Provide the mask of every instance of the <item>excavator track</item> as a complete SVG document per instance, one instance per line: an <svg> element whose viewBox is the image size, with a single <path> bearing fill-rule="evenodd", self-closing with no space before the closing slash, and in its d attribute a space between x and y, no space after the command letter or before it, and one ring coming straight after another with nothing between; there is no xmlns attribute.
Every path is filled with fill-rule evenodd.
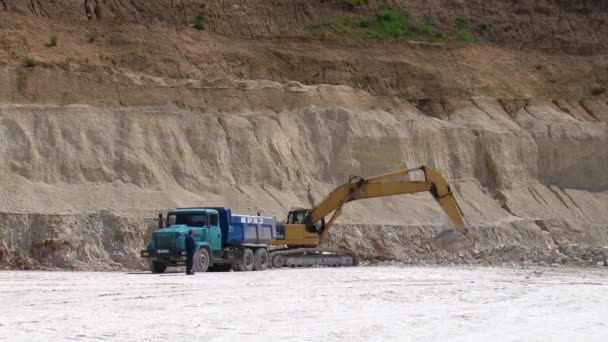
<svg viewBox="0 0 608 342"><path fill-rule="evenodd" d="M339 267L358 266L358 258L353 254L344 250L321 248L299 248L295 249L274 250L270 254L271 266L275 268L288 267L307 267L316 266Z"/></svg>

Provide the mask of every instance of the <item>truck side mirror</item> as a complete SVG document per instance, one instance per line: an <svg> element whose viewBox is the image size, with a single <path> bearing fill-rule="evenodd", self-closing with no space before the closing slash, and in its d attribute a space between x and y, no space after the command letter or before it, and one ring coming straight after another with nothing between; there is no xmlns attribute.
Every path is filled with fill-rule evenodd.
<svg viewBox="0 0 608 342"><path fill-rule="evenodd" d="M163 214L161 213L159 213L158 218L158 228L161 229L163 228Z"/></svg>

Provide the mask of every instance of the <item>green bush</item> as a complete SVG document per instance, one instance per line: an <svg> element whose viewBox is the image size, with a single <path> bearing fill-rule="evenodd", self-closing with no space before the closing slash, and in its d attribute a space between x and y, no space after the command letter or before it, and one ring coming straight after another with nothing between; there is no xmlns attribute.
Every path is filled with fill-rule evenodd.
<svg viewBox="0 0 608 342"><path fill-rule="evenodd" d="M195 16L194 23L194 27L198 30L204 30L204 15L200 12Z"/></svg>
<svg viewBox="0 0 608 342"><path fill-rule="evenodd" d="M445 39L444 35L440 32L438 32L440 31L436 32L432 41L435 42L439 42L444 40Z"/></svg>
<svg viewBox="0 0 608 342"><path fill-rule="evenodd" d="M465 30L469 29L470 25L470 22L468 18L463 16L458 16L455 21L456 27L458 30Z"/></svg>
<svg viewBox="0 0 608 342"><path fill-rule="evenodd" d="M311 31L316 31L316 35L320 33L324 30L331 30L341 34L358 36L363 38L372 39L396 39L406 37L413 40L419 40L433 42L438 42L444 40L444 35L431 24L432 18L428 19L426 24L418 28L409 24L410 14L408 11L403 11L390 8L383 4L377 11L373 18L357 17L344 17L338 21L327 22L322 25L317 25L310 28Z"/></svg>
<svg viewBox="0 0 608 342"><path fill-rule="evenodd" d="M504 26L503 30L504 32L508 32L514 29L513 28L513 27L511 23L508 23L508 24Z"/></svg>
<svg viewBox="0 0 608 342"><path fill-rule="evenodd" d="M32 57L28 56L26 57L25 57L23 61L23 65L26 67L33 67L38 65L39 63L37 60Z"/></svg>
<svg viewBox="0 0 608 342"><path fill-rule="evenodd" d="M402 34L409 18L409 13L405 11L398 11L390 9L382 9L384 10L379 10L376 16L375 21L372 26L371 37L379 39L395 38L399 38Z"/></svg>
<svg viewBox="0 0 608 342"><path fill-rule="evenodd" d="M591 91L592 95L597 96L606 93L606 88L602 87L593 87Z"/></svg>
<svg viewBox="0 0 608 342"><path fill-rule="evenodd" d="M360 28L368 28L370 25L369 19L368 21L367 19L360 17L354 19L353 25Z"/></svg>
<svg viewBox="0 0 608 342"><path fill-rule="evenodd" d="M205 6L206 5L202 4L197 8L199 8L198 12L194 18L194 28L200 31L205 29Z"/></svg>
<svg viewBox="0 0 608 342"><path fill-rule="evenodd" d="M469 43L474 41L474 38L471 32L469 31L461 31L456 35L456 39L457 41Z"/></svg>
<svg viewBox="0 0 608 342"><path fill-rule="evenodd" d="M493 24L489 22L485 21L479 23L478 28L483 31L487 31L491 29L493 26Z"/></svg>
<svg viewBox="0 0 608 342"><path fill-rule="evenodd" d="M474 38L472 34L469 29L470 25L470 21L469 18L462 16L458 16L455 21L455 25L458 31L458 32L455 38L457 41L470 43L469 42L474 42Z"/></svg>
<svg viewBox="0 0 608 342"><path fill-rule="evenodd" d="M377 39L385 39L402 37L406 30L409 13L405 11L398 11L390 9L380 9L377 13L374 19L368 19L361 17L354 18L350 17L344 18L342 25L338 24L331 24L325 26L344 34L357 35L364 38Z"/></svg>

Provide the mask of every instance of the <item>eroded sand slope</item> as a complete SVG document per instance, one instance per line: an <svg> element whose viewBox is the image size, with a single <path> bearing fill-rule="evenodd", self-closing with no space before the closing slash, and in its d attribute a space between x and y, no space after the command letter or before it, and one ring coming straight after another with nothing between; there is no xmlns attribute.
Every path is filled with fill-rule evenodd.
<svg viewBox="0 0 608 342"><path fill-rule="evenodd" d="M547 253L563 244L579 243L592 248L608 243L606 234L608 193L603 167L608 162L607 127L577 103L501 101L483 96L467 101L444 102L446 112L429 115L406 101L388 111L309 107L276 113L245 112L215 115L188 112L174 108L103 108L79 105L63 106L9 105L1 106L4 163L1 170L6 184L1 193L3 209L12 212L67 215L37 221L27 214L4 215L3 233L9 244L43 255L36 249L58 247L62 265L83 265L103 259L130 266L145 238L146 226L133 217L154 217L153 210L167 207L224 204L243 212L262 212L283 217L290 206L306 205L308 185L317 200L351 174L370 175L408 165L430 165L440 170L452 182L468 218L483 239L477 249L490 251L507 246L518 246ZM428 240L444 226L444 217L428 194L355 203L348 205L342 223L359 223L358 227L344 226L332 233L335 243L357 249L363 256L410 260L413 251L428 253ZM102 210L112 212L93 216L80 214ZM128 216L111 220L103 219L109 215ZM123 229L114 226L135 220ZM349 94L352 90L343 88L338 91Z"/></svg>

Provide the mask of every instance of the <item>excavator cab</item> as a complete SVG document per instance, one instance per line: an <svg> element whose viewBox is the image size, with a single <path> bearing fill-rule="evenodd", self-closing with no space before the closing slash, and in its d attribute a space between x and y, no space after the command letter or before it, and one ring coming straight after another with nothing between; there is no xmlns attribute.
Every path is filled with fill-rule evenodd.
<svg viewBox="0 0 608 342"><path fill-rule="evenodd" d="M287 219L287 224L305 224L304 220L306 216L310 210L308 209L292 209L289 213ZM323 218L312 225L306 225L306 231L310 233L321 233L321 232L325 226L325 219Z"/></svg>
<svg viewBox="0 0 608 342"><path fill-rule="evenodd" d="M290 224L304 224L304 219L308 211L309 210L301 209L295 209L291 211L290 211L288 215L287 222L285 223Z"/></svg>

